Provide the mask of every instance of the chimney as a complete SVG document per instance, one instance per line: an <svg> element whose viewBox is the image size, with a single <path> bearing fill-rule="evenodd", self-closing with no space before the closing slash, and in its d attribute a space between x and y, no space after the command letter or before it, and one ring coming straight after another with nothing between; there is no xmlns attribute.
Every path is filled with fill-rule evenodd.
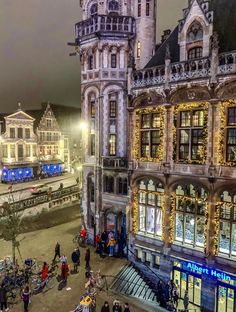
<svg viewBox="0 0 236 312"><path fill-rule="evenodd" d="M166 30L165 29L161 38L161 43L162 43L170 36L171 32L171 30L169 29Z"/></svg>

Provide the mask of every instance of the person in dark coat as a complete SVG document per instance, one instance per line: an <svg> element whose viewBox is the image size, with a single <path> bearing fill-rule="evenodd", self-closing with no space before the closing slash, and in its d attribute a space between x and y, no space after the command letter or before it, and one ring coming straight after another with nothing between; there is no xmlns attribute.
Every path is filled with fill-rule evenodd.
<svg viewBox="0 0 236 312"><path fill-rule="evenodd" d="M99 246L99 251L98 249L100 257L104 256L103 255L104 246L101 240L100 239Z"/></svg>
<svg viewBox="0 0 236 312"><path fill-rule="evenodd" d="M2 283L0 287L0 307L2 312L4 307L5 308L5 312L9 310L9 308L7 306L7 292L4 284Z"/></svg>
<svg viewBox="0 0 236 312"><path fill-rule="evenodd" d="M79 248L76 248L72 253L71 257L74 267L74 272L78 273L77 272L78 270L78 266L80 265L80 252Z"/></svg>
<svg viewBox="0 0 236 312"><path fill-rule="evenodd" d="M109 305L107 301L105 301L105 302L101 309L101 312L110 312L110 310Z"/></svg>
<svg viewBox="0 0 236 312"><path fill-rule="evenodd" d="M53 261L54 263L56 259L58 256L60 260L61 257L60 250L60 245L57 241L55 248L55 253Z"/></svg>
<svg viewBox="0 0 236 312"><path fill-rule="evenodd" d="M114 300L113 304L113 308L112 312L122 312L122 308L119 301L118 300Z"/></svg>
<svg viewBox="0 0 236 312"><path fill-rule="evenodd" d="M85 256L85 260L86 264L85 265L85 269L91 268L90 267L90 250L91 249L87 248Z"/></svg>
<svg viewBox="0 0 236 312"><path fill-rule="evenodd" d="M102 235L101 233L101 239L103 246L104 253L105 252L107 252L107 244L108 236L106 231L103 231Z"/></svg>
<svg viewBox="0 0 236 312"><path fill-rule="evenodd" d="M124 308L124 312L131 312L129 306L129 304L127 303L125 303Z"/></svg>
<svg viewBox="0 0 236 312"><path fill-rule="evenodd" d="M30 300L30 293L31 295L29 288L29 286L26 286L23 290L21 295L24 305L24 312L28 312L28 308Z"/></svg>

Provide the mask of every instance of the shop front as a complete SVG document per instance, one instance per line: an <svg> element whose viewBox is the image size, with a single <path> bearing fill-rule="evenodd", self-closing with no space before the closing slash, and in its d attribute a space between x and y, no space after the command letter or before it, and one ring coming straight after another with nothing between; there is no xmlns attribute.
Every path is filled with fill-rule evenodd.
<svg viewBox="0 0 236 312"><path fill-rule="evenodd" d="M191 262L179 261L175 261L173 269L173 279L176 285L178 286L180 298L184 298L185 291L188 290L189 300L190 303L196 306L205 308L205 311L220 312L236 312L236 277L223 271L214 268L203 266L199 264Z"/></svg>

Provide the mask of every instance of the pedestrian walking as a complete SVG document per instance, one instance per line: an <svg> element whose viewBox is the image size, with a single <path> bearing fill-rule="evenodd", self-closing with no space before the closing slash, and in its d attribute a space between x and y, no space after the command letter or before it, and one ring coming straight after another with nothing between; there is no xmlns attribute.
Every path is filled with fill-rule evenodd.
<svg viewBox="0 0 236 312"><path fill-rule="evenodd" d="M119 301L117 299L113 301L113 308L112 312L122 312L122 308Z"/></svg>
<svg viewBox="0 0 236 312"><path fill-rule="evenodd" d="M69 273L69 267L67 263L68 262L63 262L61 268L61 275L62 279L66 285L67 282L67 280Z"/></svg>
<svg viewBox="0 0 236 312"><path fill-rule="evenodd" d="M176 308L178 307L178 303L179 297L178 288L175 286L173 289L172 295L173 301L174 304Z"/></svg>
<svg viewBox="0 0 236 312"><path fill-rule="evenodd" d="M29 311L28 308L30 301L30 293L31 295L29 288L29 286L26 286L23 290L21 295L22 301L23 299L24 308L24 312L28 312Z"/></svg>
<svg viewBox="0 0 236 312"><path fill-rule="evenodd" d="M41 273L41 280L44 281L48 278L49 268L46 262L44 262L43 265Z"/></svg>
<svg viewBox="0 0 236 312"><path fill-rule="evenodd" d="M0 307L2 312L4 308L5 310L5 312L9 311L9 308L7 306L7 293L6 288L4 284L3 282L0 287Z"/></svg>
<svg viewBox="0 0 236 312"><path fill-rule="evenodd" d="M103 253L104 247L103 243L100 239L99 246L99 253L100 257L103 257Z"/></svg>
<svg viewBox="0 0 236 312"><path fill-rule="evenodd" d="M60 260L61 257L60 250L60 245L57 241L55 248L55 253L53 261L54 263L56 259L58 256Z"/></svg>
<svg viewBox="0 0 236 312"><path fill-rule="evenodd" d="M101 233L101 240L103 245L103 249L106 254L107 250L107 244L108 236L106 231L103 231L102 235Z"/></svg>
<svg viewBox="0 0 236 312"><path fill-rule="evenodd" d="M101 312L110 312L110 308L108 303L106 300L105 302L101 309Z"/></svg>
<svg viewBox="0 0 236 312"><path fill-rule="evenodd" d="M98 254L99 250L99 244L101 240L100 234L98 234L100 233L96 234L95 238L96 248L95 250Z"/></svg>
<svg viewBox="0 0 236 312"><path fill-rule="evenodd" d="M129 306L129 304L127 303L125 303L124 308L124 312L131 312Z"/></svg>
<svg viewBox="0 0 236 312"><path fill-rule="evenodd" d="M108 245L107 245L109 248L109 256L112 257L114 256L114 251L116 243L115 239L113 239L115 238L111 236L108 242Z"/></svg>
<svg viewBox="0 0 236 312"><path fill-rule="evenodd" d="M85 254L85 260L86 264L85 265L85 269L90 269L90 250L88 247Z"/></svg>
<svg viewBox="0 0 236 312"><path fill-rule="evenodd" d="M64 255L63 254L60 258L61 263L66 262L67 264L67 257Z"/></svg>
<svg viewBox="0 0 236 312"><path fill-rule="evenodd" d="M80 252L79 248L76 248L72 253L71 258L74 266L74 270L73 268L74 272L78 273L77 272L78 270L78 266L80 265Z"/></svg>
<svg viewBox="0 0 236 312"><path fill-rule="evenodd" d="M189 300L188 292L186 289L184 297L184 306L185 312L189 311L188 310Z"/></svg>

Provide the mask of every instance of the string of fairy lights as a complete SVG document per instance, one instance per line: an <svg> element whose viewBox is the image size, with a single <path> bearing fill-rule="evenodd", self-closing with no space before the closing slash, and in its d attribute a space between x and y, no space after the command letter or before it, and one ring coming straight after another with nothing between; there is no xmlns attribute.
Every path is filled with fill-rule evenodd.
<svg viewBox="0 0 236 312"><path fill-rule="evenodd" d="M164 137L166 109L161 106L155 108L151 107L139 109L135 110L135 137L133 153L134 159L143 162L150 162L159 163L163 161L164 149ZM199 110L203 110L203 124L201 125L202 133L202 145L197 152L199 156L197 160L188 159L179 161L177 156L178 140L178 124L174 122L172 128L173 148L173 160L183 163L192 164L206 164L208 140L209 102L197 102L195 103L186 103L177 105L172 108L173 116L174 121L178 120L181 111ZM208 202L207 196L204 200L204 252L215 256L219 254L220 216L221 207L224 201L219 201L214 205L215 209ZM141 122L142 114L152 114L154 113L159 114L160 120L160 143L158 149L158 154L156 158L148 157L141 157L140 148L141 150ZM165 192L153 192L153 194L162 196L161 204L162 214L162 240L169 244L173 243L175 239L175 221L177 209L176 208L176 198L184 200L196 201L196 197L177 195L174 191L170 195L170 206L167 211L167 197ZM218 105L219 113L219 129L216 134L216 140L217 162L222 165L229 166L235 166L235 163L226 161L225 152L225 141L227 125L227 109L230 107L236 107L236 100L225 100ZM132 225L134 234L139 233L139 206L140 202L139 197L140 192L146 193L150 193L150 191L141 190L136 187L133 193ZM228 209L236 209L236 203L231 203L227 202ZM210 226L213 234L208 237ZM214 213L209 214L209 209L213 209Z"/></svg>

